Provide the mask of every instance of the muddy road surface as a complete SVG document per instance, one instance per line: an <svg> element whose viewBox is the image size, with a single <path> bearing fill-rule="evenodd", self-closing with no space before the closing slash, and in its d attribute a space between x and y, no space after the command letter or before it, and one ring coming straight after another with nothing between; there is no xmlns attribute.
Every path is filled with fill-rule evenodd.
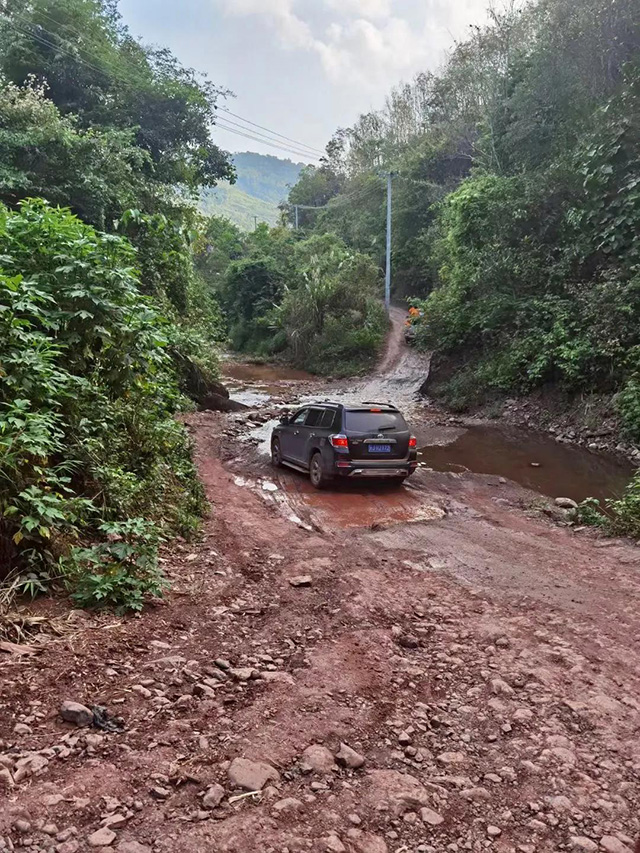
<svg viewBox="0 0 640 853"><path fill-rule="evenodd" d="M195 414L188 419L211 509L201 542L173 544L162 557L173 590L140 617L50 612L58 631L35 645L36 654L0 653L0 850L143 853L414 853L603 851L629 853L640 830L640 551L634 545L569 528L540 512L544 499L499 475L437 471L423 466L403 489L345 484L331 492L313 492L303 475L273 470L261 449L270 412L306 395L362 394L362 387L403 390L418 366L395 338L382 371L367 383L317 384L310 377L238 376L238 393L264 393L255 411L240 415ZM58 712L64 700L105 707L124 722L122 731L108 732L63 721ZM427 415L407 398L415 419Z"/></svg>

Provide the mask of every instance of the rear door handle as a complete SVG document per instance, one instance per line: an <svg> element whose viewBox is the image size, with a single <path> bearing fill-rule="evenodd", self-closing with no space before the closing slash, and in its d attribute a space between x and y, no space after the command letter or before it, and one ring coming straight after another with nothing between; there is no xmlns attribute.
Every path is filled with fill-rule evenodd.
<svg viewBox="0 0 640 853"><path fill-rule="evenodd" d="M295 430L293 434L295 435L299 435L300 433L300 431L299 430Z"/></svg>

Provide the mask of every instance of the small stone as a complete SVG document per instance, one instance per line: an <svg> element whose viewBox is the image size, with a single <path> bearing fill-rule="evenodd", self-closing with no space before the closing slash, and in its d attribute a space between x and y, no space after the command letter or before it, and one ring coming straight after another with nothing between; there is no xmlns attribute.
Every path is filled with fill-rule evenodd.
<svg viewBox="0 0 640 853"><path fill-rule="evenodd" d="M346 853L346 848L337 835L332 834L325 839L324 840L324 850L328 853Z"/></svg>
<svg viewBox="0 0 640 853"><path fill-rule="evenodd" d="M88 844L92 847L109 847L116 838L116 833L106 827L103 827L90 835L87 839Z"/></svg>
<svg viewBox="0 0 640 853"><path fill-rule="evenodd" d="M232 762L227 771L228 778L235 787L251 791L261 790L265 785L269 781L279 782L280 776L277 770L271 765L264 762L256 762L243 758L236 758Z"/></svg>
<svg viewBox="0 0 640 853"><path fill-rule="evenodd" d="M60 710L60 714L65 721L70 722L79 727L84 727L92 725L93 721L93 714L91 710L82 704L67 700L63 702Z"/></svg>
<svg viewBox="0 0 640 853"><path fill-rule="evenodd" d="M273 805L273 810L279 814L300 811L305 807L301 801L293 797L289 797L278 801Z"/></svg>
<svg viewBox="0 0 640 853"><path fill-rule="evenodd" d="M116 848L116 853L152 853L152 849L151 847L140 843L136 841L121 841Z"/></svg>
<svg viewBox="0 0 640 853"><path fill-rule="evenodd" d="M468 800L476 802L488 801L492 799L491 793L484 787L465 788L461 792L462 797Z"/></svg>
<svg viewBox="0 0 640 853"><path fill-rule="evenodd" d="M144 698L149 698L153 695L151 691L147 688L141 684L137 684L132 686L131 690L139 695Z"/></svg>
<svg viewBox="0 0 640 853"><path fill-rule="evenodd" d="M570 839L571 849L575 850L584 851L587 853L595 853L599 846L589 838L582 836L572 836Z"/></svg>
<svg viewBox="0 0 640 853"><path fill-rule="evenodd" d="M203 798L202 804L205 809L214 809L218 807L222 801L225 795L225 790L220 784L214 784L208 788Z"/></svg>
<svg viewBox="0 0 640 853"><path fill-rule="evenodd" d="M75 839L71 839L57 845L55 849L57 853L76 853L79 849L79 844Z"/></svg>
<svg viewBox="0 0 640 853"><path fill-rule="evenodd" d="M492 692L496 695L512 696L514 694L514 690L507 682L499 678L497 678L492 680L490 685Z"/></svg>
<svg viewBox="0 0 640 853"><path fill-rule="evenodd" d="M22 723L16 723L13 730L15 734L22 735L28 735L33 733L31 727L26 724Z"/></svg>
<svg viewBox="0 0 640 853"><path fill-rule="evenodd" d="M562 813L571 811L572 807L571 801L565 796L556 796L551 798L549 802L551 807L554 812L558 813Z"/></svg>
<svg viewBox="0 0 640 853"><path fill-rule="evenodd" d="M299 576L291 577L288 581L292 587L306 587L311 586L313 582L313 578L308 575L301 575Z"/></svg>
<svg viewBox="0 0 640 853"><path fill-rule="evenodd" d="M444 822L444 818L437 812L427 807L420 809L420 816L423 823L433 826L438 826Z"/></svg>
<svg viewBox="0 0 640 853"><path fill-rule="evenodd" d="M520 722L524 722L529 721L533 718L534 714L531 710L524 708L518 708L514 713L513 717L514 721Z"/></svg>
<svg viewBox="0 0 640 853"><path fill-rule="evenodd" d="M362 767L365 763L365 758L350 747L344 743L340 743L340 748L336 756L337 761L348 768L355 769Z"/></svg>
<svg viewBox="0 0 640 853"><path fill-rule="evenodd" d="M438 755L437 760L442 763L447 765L450 764L460 764L466 762L466 757L464 753L458 752L445 752Z"/></svg>
<svg viewBox="0 0 640 853"><path fill-rule="evenodd" d="M487 828L487 836L494 838L499 837L502 833L502 829L496 826L490 825Z"/></svg>
<svg viewBox="0 0 640 853"><path fill-rule="evenodd" d="M168 799L171 793L170 790L160 786L155 786L150 789L150 793L153 798L160 800L164 800Z"/></svg>
<svg viewBox="0 0 640 853"><path fill-rule="evenodd" d="M407 731L402 731L398 737L398 741L400 745L405 746L411 744L412 740L411 736Z"/></svg>
<svg viewBox="0 0 640 853"><path fill-rule="evenodd" d="M10 771L6 767L0 766L0 789L5 788L12 788L14 784L14 780L12 775Z"/></svg>
<svg viewBox="0 0 640 853"><path fill-rule="evenodd" d="M22 834L28 834L31 830L31 824L29 821L22 819L18 819L14 821L13 826L16 831Z"/></svg>

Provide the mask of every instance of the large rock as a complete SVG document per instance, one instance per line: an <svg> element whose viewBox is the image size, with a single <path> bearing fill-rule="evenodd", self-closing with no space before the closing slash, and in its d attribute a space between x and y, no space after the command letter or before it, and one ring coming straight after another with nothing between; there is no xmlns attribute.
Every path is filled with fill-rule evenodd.
<svg viewBox="0 0 640 853"><path fill-rule="evenodd" d="M89 846L98 848L110 846L116 838L116 833L106 827L103 827L90 835L87 840Z"/></svg>
<svg viewBox="0 0 640 853"><path fill-rule="evenodd" d="M430 798L427 790L418 779L408 774L404 774L394 770L372 770L365 779L366 785L363 794L366 804L373 809L380 811L389 811L396 816L400 816L408 811L416 811L430 806Z"/></svg>
<svg viewBox="0 0 640 853"><path fill-rule="evenodd" d="M60 709L60 715L65 721L70 722L80 727L85 727L93 724L93 712L85 706L79 703L68 700L65 700Z"/></svg>
<svg viewBox="0 0 640 853"><path fill-rule="evenodd" d="M306 748L302 754L301 765L302 771L306 773L315 773L321 775L330 775L333 771L337 769L333 755L329 749L319 744L313 744Z"/></svg>
<svg viewBox="0 0 640 853"><path fill-rule="evenodd" d="M235 401L216 393L209 393L198 402L201 410L211 410L223 412L237 412L247 410L249 407L237 401Z"/></svg>
<svg viewBox="0 0 640 853"><path fill-rule="evenodd" d="M600 841L600 846L608 853L632 853L629 847L622 843L617 837L611 836L603 836Z"/></svg>
<svg viewBox="0 0 640 853"><path fill-rule="evenodd" d="M346 743L341 743L340 748L336 756L337 761L347 767L353 769L357 769L363 766L365 762L365 758L350 747Z"/></svg>
<svg viewBox="0 0 640 853"><path fill-rule="evenodd" d="M264 762L253 761L243 758L236 758L231 763L227 771L228 778L234 787L242 788L249 791L261 790L268 781L279 782L280 776L277 770L271 765Z"/></svg>

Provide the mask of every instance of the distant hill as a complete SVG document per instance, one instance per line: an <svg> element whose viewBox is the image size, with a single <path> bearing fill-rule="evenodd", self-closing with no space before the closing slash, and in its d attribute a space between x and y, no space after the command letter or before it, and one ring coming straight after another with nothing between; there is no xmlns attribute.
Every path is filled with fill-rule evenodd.
<svg viewBox="0 0 640 853"><path fill-rule="evenodd" d="M205 190L202 195L200 208L207 215L221 215L227 217L243 230L253 230L255 222L254 216L258 217L258 222L266 222L270 225L276 225L279 220L278 204L286 199L290 186L296 183L304 163L294 163L290 160L251 152L243 152L232 155L237 174L236 184L223 183L213 189Z"/></svg>

